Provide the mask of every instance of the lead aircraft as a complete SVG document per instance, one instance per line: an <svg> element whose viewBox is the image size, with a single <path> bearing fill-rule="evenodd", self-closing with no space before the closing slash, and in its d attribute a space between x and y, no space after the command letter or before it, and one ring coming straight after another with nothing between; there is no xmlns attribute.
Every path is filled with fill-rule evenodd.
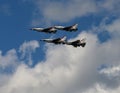
<svg viewBox="0 0 120 93"><path fill-rule="evenodd" d="M56 33L57 31L57 29L53 26L54 27L42 28L32 28L29 30L33 30L39 32L52 33Z"/></svg>

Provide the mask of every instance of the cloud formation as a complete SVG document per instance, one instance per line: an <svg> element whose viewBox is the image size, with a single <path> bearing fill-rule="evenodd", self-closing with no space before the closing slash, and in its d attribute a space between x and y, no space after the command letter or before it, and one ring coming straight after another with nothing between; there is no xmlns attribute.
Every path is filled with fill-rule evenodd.
<svg viewBox="0 0 120 93"><path fill-rule="evenodd" d="M114 78L119 79L120 79L120 66L113 66L111 67L105 68L100 71L100 74L103 74L111 79L116 79Z"/></svg>
<svg viewBox="0 0 120 93"><path fill-rule="evenodd" d="M97 35L92 33L91 32L91 31L87 32L87 33L83 31L84 32L80 34L75 38L87 37L87 44L85 48L74 48L71 46L66 46L68 45L62 46L47 46L46 55L46 60L38 63L34 68L30 68L28 65L24 64L20 64L17 68L13 75L10 76L7 82L8 83L3 84L0 88L1 93L27 93L25 92L34 93L67 93L65 92L74 93L103 93L101 92L109 93L112 88L113 93L120 90L120 86L119 79L114 78L110 79L111 75L108 75L108 71L112 76L116 76L116 71L113 66L112 68L109 67L105 69L98 70L98 67L103 64L109 65L115 65L115 68L119 69L119 63L120 59L118 55L120 55L119 47L120 45L120 41L115 38L113 38L108 41L101 44L98 39ZM26 51L27 48L31 47L33 48L29 50L29 52L39 47L37 42L35 41L30 41L30 42L22 44L20 50ZM114 45L117 47L113 50ZM117 70L117 73L119 73L119 70ZM28 45L27 47L25 46ZM24 46L25 48L22 47Z"/></svg>
<svg viewBox="0 0 120 93"><path fill-rule="evenodd" d="M7 71L13 72L11 71L15 69L9 69L9 66L11 68L15 68L18 64L18 59L17 54L15 49L12 49L10 50L4 55L3 55L1 50L0 55L0 71L2 72L6 71L6 73L8 68L9 70Z"/></svg>
<svg viewBox="0 0 120 93"><path fill-rule="evenodd" d="M82 31L77 37L72 39L79 39L83 37L87 37L87 44L85 48L75 48L71 46L63 45L65 46L53 46L47 45L47 49L45 50L45 54L46 60L37 62L36 66L32 68L29 65L25 64L27 59L31 64L33 62L32 58L32 54L38 47L39 49L39 44L37 41L33 40L34 41L25 42L21 45L18 51L15 49L9 50L4 56L0 50L0 65L1 65L0 69L4 67L5 68L10 65L8 64L15 66L11 68L16 68L13 73L9 75L4 73L0 73L0 92L3 93L119 93L120 91L120 84L119 80L120 74L120 49L119 24L120 26L119 18L116 19L108 24L104 24L98 27L101 31L107 30L107 31L111 36L111 38L105 42L101 43L99 40L97 33L93 33L93 30L98 30L93 28L86 31ZM89 14L87 13L101 12L105 7L105 10L114 10L116 6L117 3L111 3L114 1L112 0L108 1L104 1L104 0L98 2L98 6L96 6L96 2L93 0L91 0L91 2L87 0L70 0L70 2L65 2L65 4L63 4L63 2L46 0L46 4L43 0L37 0L37 5L39 5L39 7L37 6L39 11L37 12L42 12L42 14L45 18L49 18L46 20L52 20L64 22L74 19L75 17L79 17ZM104 64L108 66L105 68L98 69L101 65L105 65ZM81 10L79 14L78 10L76 14L74 11L79 8ZM67 15L67 14L62 16L65 12L66 11L70 15ZM97 7L101 7L99 12ZM61 18L57 15L60 15L63 19L61 21ZM64 10L63 8L67 8L68 8L68 12L67 9ZM101 3L105 3L102 6ZM57 7L54 10L53 7ZM58 11L59 9L60 13L56 11ZM116 0L116 2L120 1ZM67 18L66 15L69 16ZM68 5L68 7L65 6ZM53 13L56 12L56 14ZM17 54L20 53L20 55ZM87 7L89 6L90 8Z"/></svg>
<svg viewBox="0 0 120 93"><path fill-rule="evenodd" d="M78 18L85 16L94 15L101 16L99 15L112 16L120 16L120 9L119 11L120 5L119 7L120 2L119 0L113 1L115 0L108 0L110 1L106 0L71 0L67 1L59 0L61 1L51 0L37 0L32 2L35 4L35 11L33 13L33 19L32 23L33 25L37 25L40 24L39 21L45 24L50 24L52 22L61 22L65 23L66 22L70 22L70 21L75 19Z"/></svg>
<svg viewBox="0 0 120 93"><path fill-rule="evenodd" d="M27 58L27 60L29 63L27 64L32 65L32 53L35 52L36 48L40 47L39 46L39 45L38 41L34 40L27 42L25 42L20 46L19 51L21 54L21 59Z"/></svg>
<svg viewBox="0 0 120 93"><path fill-rule="evenodd" d="M34 14L35 16L36 14L35 19L37 15L40 16L42 16L42 19L39 19L39 16L38 19L33 20L34 25L36 22L37 24L37 20L42 20L40 21L44 20L44 22L46 22L48 24L53 21L66 22L67 22L78 17L80 17L88 14L88 15L97 11L96 8L96 3L95 5L94 0L88 1L90 0L69 0L69 2L65 1L60 1L52 0L54 1L47 0L43 1L45 0L36 0L36 2L34 2L36 7L36 12L34 12Z"/></svg>
<svg viewBox="0 0 120 93"><path fill-rule="evenodd" d="M13 76L15 72L16 72L20 65L25 64L27 59L28 63L30 63L32 59L32 54L36 49L37 48L39 47L39 43L37 41L33 40L31 41L25 42L21 45L19 50L17 51L16 49L12 49L8 51L6 52L8 53L3 54L1 50L0 53L0 79L1 77L0 84L0 90L2 90L2 88L4 85L7 86L10 79L11 80L12 78L12 74ZM10 92L5 92L8 93ZM24 56L24 60L23 58ZM28 60L29 59L31 60Z"/></svg>

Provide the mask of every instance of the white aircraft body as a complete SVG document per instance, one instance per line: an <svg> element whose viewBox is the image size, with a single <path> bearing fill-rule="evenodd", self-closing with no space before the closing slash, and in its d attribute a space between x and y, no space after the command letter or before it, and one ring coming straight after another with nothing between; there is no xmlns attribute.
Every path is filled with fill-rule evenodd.
<svg viewBox="0 0 120 93"><path fill-rule="evenodd" d="M51 39L41 39L40 41L48 42L48 43L61 44L65 44L66 42L66 36L65 36L61 38Z"/></svg>
<svg viewBox="0 0 120 93"><path fill-rule="evenodd" d="M55 28L59 30L63 30L72 32L73 31L77 31L78 30L77 26L78 28L78 24L75 24L71 26L65 26L67 27L61 26L55 26Z"/></svg>
<svg viewBox="0 0 120 93"><path fill-rule="evenodd" d="M70 42L66 42L65 44L67 45L71 45L75 47L81 47L79 46L84 47L85 47L86 43L85 40L87 39L81 39L83 40L78 40Z"/></svg>
<svg viewBox="0 0 120 93"><path fill-rule="evenodd" d="M52 33L56 33L57 31L58 30L54 27L51 27L47 28L32 28L29 30L33 30L39 32Z"/></svg>

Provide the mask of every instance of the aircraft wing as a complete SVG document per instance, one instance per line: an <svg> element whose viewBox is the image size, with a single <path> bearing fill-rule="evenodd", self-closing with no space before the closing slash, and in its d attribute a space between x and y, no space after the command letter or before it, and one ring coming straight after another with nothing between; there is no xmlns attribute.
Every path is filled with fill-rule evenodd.
<svg viewBox="0 0 120 93"><path fill-rule="evenodd" d="M78 40L71 42L73 44L81 43L85 43L86 39L87 38L82 38L84 39Z"/></svg>
<svg viewBox="0 0 120 93"><path fill-rule="evenodd" d="M60 43L58 42L62 39L60 38L56 38L58 39L43 39L39 40L42 41L50 43L56 43L54 44Z"/></svg>
<svg viewBox="0 0 120 93"><path fill-rule="evenodd" d="M58 39L53 39L52 42L58 42L62 39L60 38L56 38Z"/></svg>
<svg viewBox="0 0 120 93"><path fill-rule="evenodd" d="M53 28L51 27L47 28L44 28L44 31L47 31Z"/></svg>
<svg viewBox="0 0 120 93"><path fill-rule="evenodd" d="M80 43L80 40L75 40L77 41L69 42L65 42L65 44L70 45L74 45L72 46L77 47L78 43Z"/></svg>
<svg viewBox="0 0 120 93"><path fill-rule="evenodd" d="M80 43L80 40L77 40L70 43L74 44Z"/></svg>
<svg viewBox="0 0 120 93"><path fill-rule="evenodd" d="M49 33L56 33L57 31L58 30L54 27L48 27L50 28L46 28L42 31L44 32Z"/></svg>
<svg viewBox="0 0 120 93"><path fill-rule="evenodd" d="M62 30L66 27L62 26L54 26L55 28L59 30Z"/></svg>
<svg viewBox="0 0 120 93"><path fill-rule="evenodd" d="M66 36L65 36L61 38L51 39L42 39L39 41L44 41L49 43L60 44L65 44L66 40Z"/></svg>

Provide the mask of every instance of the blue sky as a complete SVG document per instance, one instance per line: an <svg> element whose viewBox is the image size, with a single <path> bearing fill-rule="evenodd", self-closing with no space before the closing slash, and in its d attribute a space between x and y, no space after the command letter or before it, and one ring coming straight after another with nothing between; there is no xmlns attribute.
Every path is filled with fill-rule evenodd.
<svg viewBox="0 0 120 93"><path fill-rule="evenodd" d="M82 30L86 30L91 28L93 26L91 25L97 26L99 25L101 20L104 19L104 14L100 16L91 14L88 14L88 16L77 17L72 19L67 22L59 22L59 19L58 21L54 21L50 23L46 23L41 21L43 15L38 13L37 15L37 11L38 11L35 7L36 4L30 1L21 1L17 0L16 2L12 1L5 1L3 0L3 2L1 4L0 18L1 22L1 33L0 42L2 43L0 47L0 48L3 52L3 53L13 48L17 48L16 49L25 41L36 40L38 40L42 38L48 38L52 37L55 38L60 37L66 35L67 35L68 38L73 38L79 34ZM58 31L58 32L56 35L50 34L51 35L47 34L47 35L44 33L38 33L30 31L29 29L33 27L48 27L56 24L69 26L70 25L75 24L73 23L78 23L79 25L79 31L74 33L75 32L67 33L69 32ZM40 21L36 24L32 24L32 22L34 19L34 17L37 17ZM43 52L42 49L39 49L39 53ZM43 53L40 55L44 55ZM39 55L38 53L38 55L37 58ZM4 40L4 44L3 42ZM42 17L39 17L40 16Z"/></svg>
<svg viewBox="0 0 120 93"><path fill-rule="evenodd" d="M120 93L120 57L119 59L120 51L120 30L119 32L120 26L120 0L113 1L115 0L71 0L67 1L61 0L17 0L15 1L11 0L0 0L0 29L1 27L0 36L0 79L0 89L1 93L57 93L104 93ZM39 42L40 39L45 38L55 38L64 36L65 34L70 41L83 38L87 38L86 39L87 44L85 48L80 48L82 47L75 48L71 46L61 45L47 44L43 42ZM40 33L29 30L30 28L35 27L49 27L55 25L62 25L68 26L76 23L78 23L78 32L71 32L59 31L55 34Z"/></svg>
<svg viewBox="0 0 120 93"><path fill-rule="evenodd" d="M59 21L57 21L53 22L48 25L47 23L43 22L43 25L41 21L36 25L32 25L32 22L34 15L32 14L38 10L35 10L35 4L31 4L34 2L25 2L17 0L16 2L12 1L3 1L1 4L1 13L0 17L1 23L1 33L0 42L2 43L0 47L1 50L4 51L3 53L9 50L10 49L14 48L18 48L24 41L37 40L41 39L42 38L48 38L52 36L54 38L55 38L66 35L73 38L79 33L83 30L89 29L91 27L92 23L97 24L101 18L97 18L97 16L91 15L92 16L88 16L81 18L74 18L74 20L70 20L70 21L65 23L63 22L59 23ZM48 27L56 24L65 25L71 25L75 23L77 23L81 26L79 26L79 31L75 33L72 32L72 34L70 33L65 32L61 31L56 34L58 35L48 34L47 35L44 33L38 33L30 31L29 29L33 27ZM36 14L35 17L41 15L43 14ZM40 53L42 50L38 52ZM5 41L4 42L4 43L1 42ZM37 58L39 55L38 53L38 55Z"/></svg>
<svg viewBox="0 0 120 93"><path fill-rule="evenodd" d="M29 39L24 37L29 37L31 36L26 36L28 31L28 29L30 26L30 20L31 22L30 18L32 17L31 14L30 10L32 10L29 4L25 4L21 2L20 2L17 0L16 2L12 1L13 2L7 1L6 2L3 0L4 2L1 3L1 11L0 15L1 25L2 30L1 28L1 39L0 39L1 41L0 42L3 42L4 39L3 47L2 45L1 48L7 50L14 47L18 47L20 44L21 42L22 44L23 40L27 40ZM7 11L9 13L7 13L3 11ZM10 47L7 47L8 45ZM5 45L6 47L4 47Z"/></svg>

